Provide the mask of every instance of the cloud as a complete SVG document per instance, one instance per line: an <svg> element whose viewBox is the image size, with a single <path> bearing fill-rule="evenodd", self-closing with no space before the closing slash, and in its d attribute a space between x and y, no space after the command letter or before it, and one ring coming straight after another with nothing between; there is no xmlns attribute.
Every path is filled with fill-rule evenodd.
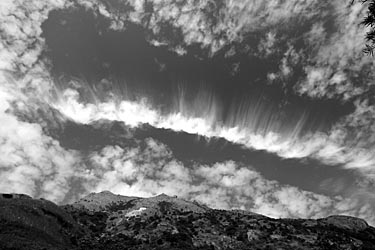
<svg viewBox="0 0 375 250"><path fill-rule="evenodd" d="M122 121L128 126L137 127L146 122L155 127L169 129L205 136L208 140L217 137L242 145L250 149L263 150L276 154L283 158L315 159L324 164L321 171L331 165L351 169L359 182L352 190L344 189L340 194L345 195L366 207L368 202L372 204L375 198L372 193L375 168L375 163L373 142L375 109L366 101L357 101L355 111L351 114L342 118L328 132L312 132L304 134L300 132L306 120L303 116L298 120L286 131L279 130L271 124L260 122L268 109L251 110L255 106L250 106L242 112L233 112L234 117L228 123L218 122L220 115L215 99L203 95L192 103L186 102L181 98L173 112L168 114L155 109L145 100L141 102L125 100L118 102L111 101L95 104L80 102L79 94L73 89L68 89L54 106L61 112L77 122L86 124L103 119ZM99 179L107 180L106 184L101 183L95 190L110 189L114 192L119 192L124 189L134 195L150 195L150 190L160 190L160 192L184 193L191 186L191 182L187 181L176 183L177 179L170 179L166 178L157 184L142 177L143 182L138 182L139 186L120 181L122 173L118 168L108 172ZM321 213L315 208L313 212L308 209L315 198L317 207L326 205L320 200L320 196L311 199L309 203L304 201L301 205L291 204L281 204L283 194L273 191L268 193L258 194L257 205L251 206L252 210L259 207L259 211L269 211L270 216L277 211L284 216L293 216L292 211L297 212L303 209L307 209L304 213L311 216L315 213ZM208 187L206 192L201 185L194 195L216 206L225 208L225 204L219 198L228 192L213 185ZM181 163L174 162L175 165L167 165L172 168L186 174L178 176L196 176L200 179L207 175L204 182L210 183L210 179L216 180L217 176L206 174L196 172L192 173L186 166L180 167ZM243 197L236 201L231 200L231 203L243 208L247 198L238 193L231 196ZM126 171L133 174L133 179L129 179L130 183L136 180L139 175L134 172L134 166L128 160ZM224 164L230 171L239 172L245 177L246 173L230 164ZM339 212L354 211L342 209L327 208L327 210ZM120 168L124 167L118 161L114 165ZM106 162L101 166L109 166L112 162ZM290 192L298 197L297 193L291 188ZM122 152L122 148L118 148L113 152ZM270 117L267 121L274 119L271 112ZM292 210L292 206L298 206L297 210ZM262 130L257 130L255 125L260 126ZM350 206L350 202L346 201L345 206ZM287 206L289 213L282 209ZM134 154L143 154L136 150ZM107 183L116 183L115 187ZM152 163L147 167L154 168ZM281 197L274 197L277 193ZM161 174L164 170L158 170ZM87 191L93 188L87 187ZM230 199L226 195L224 199Z"/></svg>
<svg viewBox="0 0 375 250"><path fill-rule="evenodd" d="M61 201L69 190L69 183L73 177L79 177L79 172L76 168L78 164L79 153L62 148L57 141L45 134L40 123L25 120L20 117L33 116L37 113L41 103L49 97L49 92L52 86L45 61L40 60L40 56L44 48L44 42L41 36L42 31L41 26L42 22L47 19L50 10L64 7L67 1L41 1L5 0L0 2L0 33L1 37L0 46L0 122L1 126L0 131L0 192L13 192L24 193L34 196L43 196L54 201Z"/></svg>
<svg viewBox="0 0 375 250"><path fill-rule="evenodd" d="M318 0L308 1L300 1L294 0L285 2L281 2L276 0L266 1L257 0L253 1L240 0L235 1L229 0L212 1L208 0L178 2L174 1L154 1L132 0L125 3L120 1L81 1L80 4L93 9L99 14L108 18L112 23L110 28L120 30L126 28L125 22L129 21L140 24L152 31L154 35L153 39L154 43L167 44L173 49L178 51L191 44L200 44L202 48L208 48L212 54L223 48L226 45L232 42L239 42L243 39L243 35L248 32L265 29L278 25L283 25L296 20L301 22L312 19L318 15L322 16L326 14L323 9L331 7L330 5ZM167 23L174 32L174 38L163 36L163 28ZM179 37L180 41L172 40Z"/></svg>
<svg viewBox="0 0 375 250"><path fill-rule="evenodd" d="M3 65L8 64L7 68L22 67L29 68L39 55L43 47L40 25L51 9L83 6L106 18L112 23L109 28L120 30L126 29L126 22L138 23L153 33L148 38L150 43L156 45L166 45L180 54L186 53L186 46L197 44L209 50L212 55L230 45L240 45L249 34L256 34L260 38L256 48L251 48L252 53L262 57L273 55L274 59L280 57L279 72L270 72L269 77L274 80L277 75L288 76L294 73L294 68L302 66L305 76L291 81L284 78L285 85L291 85L296 93L316 98L337 98L347 101L370 90L374 76L372 72L373 63L371 59L363 55L364 39L366 31L364 27L359 28L359 24L365 14L366 6L358 2L352 5L344 4L339 0L328 3L324 1L279 1L275 0L265 1L233 1L229 0L217 1L202 0L198 1L187 1L183 4L175 1L153 1L135 0L123 2L118 0L110 1L80 1L76 3L60 1L50 5L48 1L40 1L36 4L27 3L25 8L16 8L24 3L17 1L12 4L8 1L4 1L4 25L5 37L10 40L3 43L4 48ZM38 17L31 21L21 17L31 14ZM11 43L12 39L17 39L18 43ZM19 13L19 17L8 13ZM250 53L247 49L240 53ZM28 54L20 58L21 53ZM25 32L21 27L28 27ZM266 37L261 38L264 32ZM295 30L299 32L296 37ZM9 44L15 44L12 48ZM166 26L169 31L165 32Z"/></svg>
<svg viewBox="0 0 375 250"><path fill-rule="evenodd" d="M335 213L344 213L362 217L372 222L374 217L369 210L359 210L354 201L337 197L332 198L308 192L286 185L282 185L274 181L267 180L250 167L231 161L217 163L209 165L194 164L187 165L174 158L172 151L165 145L153 139L148 139L139 143L137 147L122 148L118 146L107 146L98 152L92 152L86 162L84 156L77 151L64 149L54 140L44 134L40 125L33 123L22 122L6 111L10 108L9 104L15 97L1 87L1 110L0 121L8 126L2 126L0 133L0 140L7 143L0 144L0 151L3 156L0 162L2 179L0 186L1 192L21 192L36 196L41 196L57 202L66 201L71 192L78 196L88 192L107 190L126 195L147 196L165 193L203 202L213 207L226 209L235 208L247 209L273 217L320 217ZM72 184L74 180L78 180L81 186L76 186ZM18 95L18 101L23 99Z"/></svg>
<svg viewBox="0 0 375 250"><path fill-rule="evenodd" d="M329 3L322 1L226 1L219 2L205 1L186 2L183 6L177 2L159 1L145 1L128 1L127 5L119 1L85 1L79 2L111 20L113 29L125 29L124 22L129 21L140 24L155 33L150 43L182 47L196 43L214 52L233 42L242 43L242 35L261 30L267 34L260 41L256 49L259 56L267 57L280 55L279 72L269 72L268 77L271 83L281 79L284 87L291 86L297 94L319 99L331 98L343 102L350 102L358 110L358 103L364 101L362 95L372 104L370 93L373 87L373 61L362 54L364 40L365 28L358 28L367 6L357 3L349 6L337 0ZM110 99L97 105L83 102L76 89L64 91L63 97L54 103L54 107L75 120L84 123L101 119L118 120L132 126L147 123L160 128L165 128L212 137L222 137L233 142L242 144L250 148L269 151L286 158L297 158L312 157L330 165L341 164L350 168L370 168L374 163L371 157L373 150L370 146L363 147L360 143L373 144L370 130L362 131L362 126L353 127L349 121L358 115L365 116L356 111L339 121L329 131L305 134L301 134L308 115L300 114L300 118L287 124L288 129L280 129L280 118L265 107L258 108L256 103L250 103L232 111L233 115L224 122L220 113L220 103L215 100L199 98L185 105L176 105L171 113L166 115L153 107L151 100L126 101L120 95L120 105ZM164 38L160 29L166 23L181 30L182 41L172 35L172 41L157 41ZM298 36L288 33L288 23L293 29L298 27ZM362 143L351 135L362 134ZM183 97L177 96L180 101L184 103ZM305 75L295 76L301 73L301 68Z"/></svg>
<svg viewBox="0 0 375 250"><path fill-rule="evenodd" d="M362 54L364 40L365 28L359 28L359 23L365 13L366 6L358 3L349 6L341 1L326 2L322 1L231 1L213 2L209 1L187 2L183 6L177 2L147 1L150 5L148 10L145 1L127 1L128 7L119 1L106 2L102 1L82 1L81 4L93 9L113 22L112 29L125 29L124 22L131 21L142 25L155 33L150 42L180 47L196 43L214 52L233 42L241 43L242 35L261 30L266 32L265 38L260 40L257 49L260 56L280 55L279 72L269 72L268 78L271 82L281 79L286 88L290 84L297 94L319 99L331 98L344 102L351 102L358 109L357 104L365 94L370 99L374 76L372 59ZM354 127L347 123L357 115L357 111L338 122L329 131L302 135L301 132L306 121L306 116L302 114L300 119L289 124L286 132L278 127L278 116L262 107L258 109L250 104L241 111L235 109L229 123L222 122L219 102L199 99L187 104L183 107L179 106L167 115L152 107L152 103L145 99L138 101L122 101L119 106L110 100L96 105L78 101L81 96L74 90L66 90L64 96L54 105L69 117L84 123L100 119L120 120L132 126L147 123L160 128L165 128L212 137L216 136L260 150L267 150L286 158L296 158L311 157L332 165L341 164L351 168L367 168L374 163L369 157L373 151L370 147L363 147L353 139L352 133L364 134L363 141L373 142L370 133L361 132L361 126ZM173 36L173 41L156 41L164 38L160 29L166 23L182 31L182 41ZM297 25L299 37L288 33L288 29L282 28L289 23ZM300 70L300 66L305 75L296 76ZM297 24L306 25L303 30ZM205 110L199 114L194 110ZM258 122L263 126L255 126Z"/></svg>
<svg viewBox="0 0 375 250"><path fill-rule="evenodd" d="M69 191L70 181L74 178L78 178L81 174L79 169L80 161L80 157L78 152L71 150L67 150L61 147L59 142L44 134L43 129L40 124L25 122L20 120L14 115L10 111L14 102L21 106L35 107L30 99L22 93L14 89L18 82L11 81L11 76L4 74L0 74L0 122L1 126L0 131L0 177L1 175L0 188L1 192L8 192L25 193L34 196L41 196L54 201L62 201Z"/></svg>
<svg viewBox="0 0 375 250"><path fill-rule="evenodd" d="M30 69L38 60L41 53L44 48L44 42L41 36L42 31L41 26L42 22L47 19L49 11L53 9L64 7L66 1L52 1L44 0L38 1L16 0L5 0L0 2L0 32L1 36L0 47L0 69L7 70L24 72Z"/></svg>
<svg viewBox="0 0 375 250"><path fill-rule="evenodd" d="M170 149L165 145L153 139L149 138L136 147L130 148L122 148L118 146L107 146L99 152L93 152L89 158L92 167L90 171L93 180L89 189L97 191L106 190L125 195L144 196L152 196L161 193L165 193L205 203L212 207L224 209L234 209L241 208L274 217L302 217L313 218L325 216L332 214L347 214L362 217L373 223L375 218L372 210L363 209L363 205L370 206L372 204L358 204L358 200L339 197L330 197L306 191L287 185L283 185L275 181L266 179L251 167L232 161L219 162L210 165L194 163L187 165L175 159Z"/></svg>
<svg viewBox="0 0 375 250"><path fill-rule="evenodd" d="M174 158L173 153L167 146L153 139L148 139L134 147L124 148L117 146L107 146L98 152L92 152L87 158L79 152L62 148L57 141L44 134L40 124L21 121L9 112L12 103L15 99L19 102L28 101L29 107L33 105L30 98L12 88L6 89L10 81L4 78L0 88L1 102L0 123L7 125L0 128L0 152L2 156L0 162L0 168L2 179L0 186L1 192L19 192L47 198L57 202L70 200L73 192L76 197L89 192L107 190L125 195L148 196L164 193L202 202L214 207L226 209L237 208L246 209L273 217L320 217L338 213L348 214L365 218L370 222L374 222L374 216L371 212L367 203L340 197L329 197L301 190L297 188L266 179L250 167L233 161L220 162L209 165L204 165L197 163L187 165ZM77 100L76 92L70 90L65 96L72 99L69 103L78 104L71 101ZM94 114L98 111L96 106L90 106ZM84 104L76 106L85 109ZM120 117L130 117L123 113ZM82 120L91 116L81 116ZM129 122L134 125L139 125L134 121ZM82 111L83 115L91 112Z"/></svg>
<svg viewBox="0 0 375 250"><path fill-rule="evenodd" d="M307 95L316 98L339 98L346 101L359 96L372 89L372 82L374 78L373 71L373 60L369 57L365 56L362 51L365 45L365 40L366 28L359 25L365 15L367 6L357 2L349 7L341 2L334 3L335 16L334 25L338 26L334 32L327 31L322 27L320 23L312 27L308 35L308 39L312 42L311 46L319 46L316 55L309 59L313 62L305 64L306 79L301 81L295 88L298 93Z"/></svg>
<svg viewBox="0 0 375 250"><path fill-rule="evenodd" d="M232 112L232 118L225 123L220 123L220 105L215 103L215 98L201 97L190 103L181 98L173 112L164 114L159 110L154 109L145 99L138 101L123 100L120 102L110 101L97 104L82 102L79 94L76 90L69 88L63 91L58 101L53 106L63 114L77 122L86 124L103 119L121 121L130 126L135 127L147 123L155 127L168 129L206 136L207 138L220 137L232 142L241 144L251 149L266 150L285 158L303 158L308 157L317 159L329 165L342 164L349 168L371 168L374 163L371 142L371 129L373 109L357 102L357 110L336 124L327 132L313 132L302 135L301 131L306 121L305 115L294 121L290 121L290 128L282 130L277 126L278 117L266 107L258 106L251 104L236 112ZM364 131L364 122L367 122L368 131ZM365 147L360 144L366 141L370 143Z"/></svg>
<svg viewBox="0 0 375 250"><path fill-rule="evenodd" d="M68 117L82 123L105 119L122 121L131 126L138 126L144 122L159 128L164 128L206 136L207 138L220 137L256 150L266 150L285 158L314 158L328 165L341 165L347 168L356 169L365 175L373 171L375 162L371 124L375 121L362 111L364 106L372 110L369 100L365 106L362 97L372 89L372 60L362 54L365 28L357 28L365 12L366 6L359 3L349 6L339 1L327 3L320 1L226 1L213 3L209 1L188 2L184 5L180 5L176 2L152 2L152 12L145 9L145 1L129 1L130 8L119 9L120 2L113 1L110 5L99 2L81 2L113 21L112 29L125 29L124 22L129 21L140 24L153 31L155 35L151 40L155 45L159 44L183 47L190 44L198 43L204 48L209 48L212 54L233 42L242 43L243 35L261 30L267 31L264 39L260 39L257 49L260 56L266 58L275 54L280 55L279 72L269 72L268 77L271 82L281 79L286 88L290 84L297 94L319 99L331 98L344 102L351 102L356 109L353 113L343 118L325 132L302 133L308 114L301 114L300 118L287 124L287 129L280 127L280 118L266 107L259 107L256 103L244 104L244 108L234 109L230 118L222 120L220 103L213 97L198 98L192 102L186 102L181 95L177 97L178 101L171 113L166 114L155 108L150 100L128 101L119 96L120 104L110 100L97 104L84 102L76 89L67 89L53 105ZM182 31L182 40L163 41L161 27L165 22ZM281 29L289 23L307 24L305 28L300 30L299 38L287 33L288 29ZM350 120L368 121L367 129L363 130L364 125L354 125ZM305 75L295 76L299 71L300 66ZM212 20L206 12L211 12ZM285 45L280 46L283 40Z"/></svg>

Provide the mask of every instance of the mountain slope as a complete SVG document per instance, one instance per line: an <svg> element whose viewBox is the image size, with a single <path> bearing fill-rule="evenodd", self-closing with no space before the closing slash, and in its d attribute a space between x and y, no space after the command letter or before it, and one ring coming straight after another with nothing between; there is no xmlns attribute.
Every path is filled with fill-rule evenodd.
<svg viewBox="0 0 375 250"><path fill-rule="evenodd" d="M30 249L28 250L41 249L74 249L77 242L76 237L78 237L80 228L78 225L68 213L50 201L33 199L27 195L9 194L0 194L0 249Z"/></svg>
<svg viewBox="0 0 375 250"><path fill-rule="evenodd" d="M375 229L367 224L364 220L346 216L333 216L316 220L296 219L272 219L261 215L239 210L234 211L216 210L195 202L191 202L162 194L155 197L147 198L120 196L106 191L99 193L93 193L72 204L59 207L49 201L33 199L24 195L8 194L0 195L0 249L103 249L107 250L116 249L341 249L375 249Z"/></svg>

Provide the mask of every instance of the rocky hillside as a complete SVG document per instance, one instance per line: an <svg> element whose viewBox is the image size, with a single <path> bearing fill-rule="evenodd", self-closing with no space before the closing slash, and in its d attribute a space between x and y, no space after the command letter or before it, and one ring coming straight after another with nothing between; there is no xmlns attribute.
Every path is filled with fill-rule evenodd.
<svg viewBox="0 0 375 250"><path fill-rule="evenodd" d="M93 193L70 205L58 206L51 202L41 199L33 199L25 195L11 194L0 194L0 249L23 249L28 250L39 249L77 249L103 250L120 249L163 249L167 250L176 249L307 249L375 249L375 228L371 227L364 220L346 216L333 216L316 220L296 219L273 219L249 212L216 210L195 202L191 202L164 194L150 198L130 197L117 195L107 192Z"/></svg>

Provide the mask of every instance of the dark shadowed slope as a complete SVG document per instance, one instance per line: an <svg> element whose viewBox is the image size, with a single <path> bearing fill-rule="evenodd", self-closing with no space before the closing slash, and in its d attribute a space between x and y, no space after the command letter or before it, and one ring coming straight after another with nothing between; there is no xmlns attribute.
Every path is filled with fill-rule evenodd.
<svg viewBox="0 0 375 250"><path fill-rule="evenodd" d="M51 249L74 249L75 239L79 234L78 229L80 228L69 214L55 204L49 201L41 199L33 199L27 195L9 194L2 194L0 197L0 249L27 249L32 250Z"/></svg>

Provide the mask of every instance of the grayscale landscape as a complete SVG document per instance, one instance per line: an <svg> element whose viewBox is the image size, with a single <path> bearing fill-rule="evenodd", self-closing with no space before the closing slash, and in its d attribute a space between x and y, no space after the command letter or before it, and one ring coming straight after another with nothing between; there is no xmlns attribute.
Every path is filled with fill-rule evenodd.
<svg viewBox="0 0 375 250"><path fill-rule="evenodd" d="M375 56L375 0L367 0L54 0L0 0L0 249L305 249L375 249Z"/></svg>

